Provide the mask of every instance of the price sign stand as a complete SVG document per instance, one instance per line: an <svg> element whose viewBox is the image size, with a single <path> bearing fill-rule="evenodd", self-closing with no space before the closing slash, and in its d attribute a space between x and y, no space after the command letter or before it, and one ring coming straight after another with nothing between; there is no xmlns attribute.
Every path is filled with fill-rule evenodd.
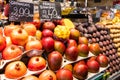
<svg viewBox="0 0 120 80"><path fill-rule="evenodd" d="M9 21L21 22L22 21L30 22L33 21L34 5L35 4L23 2L11 1L10 0L10 4L9 17Z"/></svg>
<svg viewBox="0 0 120 80"><path fill-rule="evenodd" d="M39 12L41 21L45 21L48 20L46 21L54 20L61 19L61 6L59 2L52 2L42 1L44 2L40 2L39 7Z"/></svg>

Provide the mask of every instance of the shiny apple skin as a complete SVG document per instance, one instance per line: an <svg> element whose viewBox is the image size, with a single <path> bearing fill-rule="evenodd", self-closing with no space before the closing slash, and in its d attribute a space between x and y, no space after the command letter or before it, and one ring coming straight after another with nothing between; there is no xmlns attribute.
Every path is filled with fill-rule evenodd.
<svg viewBox="0 0 120 80"><path fill-rule="evenodd" d="M73 76L71 71L67 69L59 69L56 74L57 80L73 80Z"/></svg>

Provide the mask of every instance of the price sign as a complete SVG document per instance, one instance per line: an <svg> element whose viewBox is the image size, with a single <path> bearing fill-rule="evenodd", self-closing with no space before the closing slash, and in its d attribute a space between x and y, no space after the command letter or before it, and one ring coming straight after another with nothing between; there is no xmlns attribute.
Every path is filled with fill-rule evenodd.
<svg viewBox="0 0 120 80"><path fill-rule="evenodd" d="M50 2L42 1L44 2L40 2L39 7L40 19L44 21L45 20L54 20L61 19L61 6L59 2L56 2L52 3L54 2Z"/></svg>
<svg viewBox="0 0 120 80"><path fill-rule="evenodd" d="M33 15L34 9L34 5L31 3L22 2L10 1L10 5L9 16L9 21L14 21L18 22L23 21L27 21L28 22L33 21Z"/></svg>

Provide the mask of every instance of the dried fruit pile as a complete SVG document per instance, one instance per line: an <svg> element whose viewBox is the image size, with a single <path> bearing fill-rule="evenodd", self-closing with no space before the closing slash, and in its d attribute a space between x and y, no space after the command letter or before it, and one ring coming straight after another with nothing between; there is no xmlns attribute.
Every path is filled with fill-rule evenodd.
<svg viewBox="0 0 120 80"><path fill-rule="evenodd" d="M120 26L119 28L120 24L113 24L111 25L106 25L104 26L110 29L110 35L113 39L113 41L115 45L118 49L117 51L119 52L117 52L119 56L120 52L120 33L119 35L120 31Z"/></svg>

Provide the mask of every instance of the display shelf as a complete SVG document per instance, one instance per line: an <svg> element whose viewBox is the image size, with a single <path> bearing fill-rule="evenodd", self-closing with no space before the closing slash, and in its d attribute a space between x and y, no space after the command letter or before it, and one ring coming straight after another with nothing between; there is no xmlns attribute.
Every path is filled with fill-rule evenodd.
<svg viewBox="0 0 120 80"><path fill-rule="evenodd" d="M107 79L108 80L118 80L120 77L120 71L119 71L117 72L116 72Z"/></svg>
<svg viewBox="0 0 120 80"><path fill-rule="evenodd" d="M87 18L89 17L85 14L69 14L67 15L62 15L63 18L76 18L74 19L83 18Z"/></svg>

